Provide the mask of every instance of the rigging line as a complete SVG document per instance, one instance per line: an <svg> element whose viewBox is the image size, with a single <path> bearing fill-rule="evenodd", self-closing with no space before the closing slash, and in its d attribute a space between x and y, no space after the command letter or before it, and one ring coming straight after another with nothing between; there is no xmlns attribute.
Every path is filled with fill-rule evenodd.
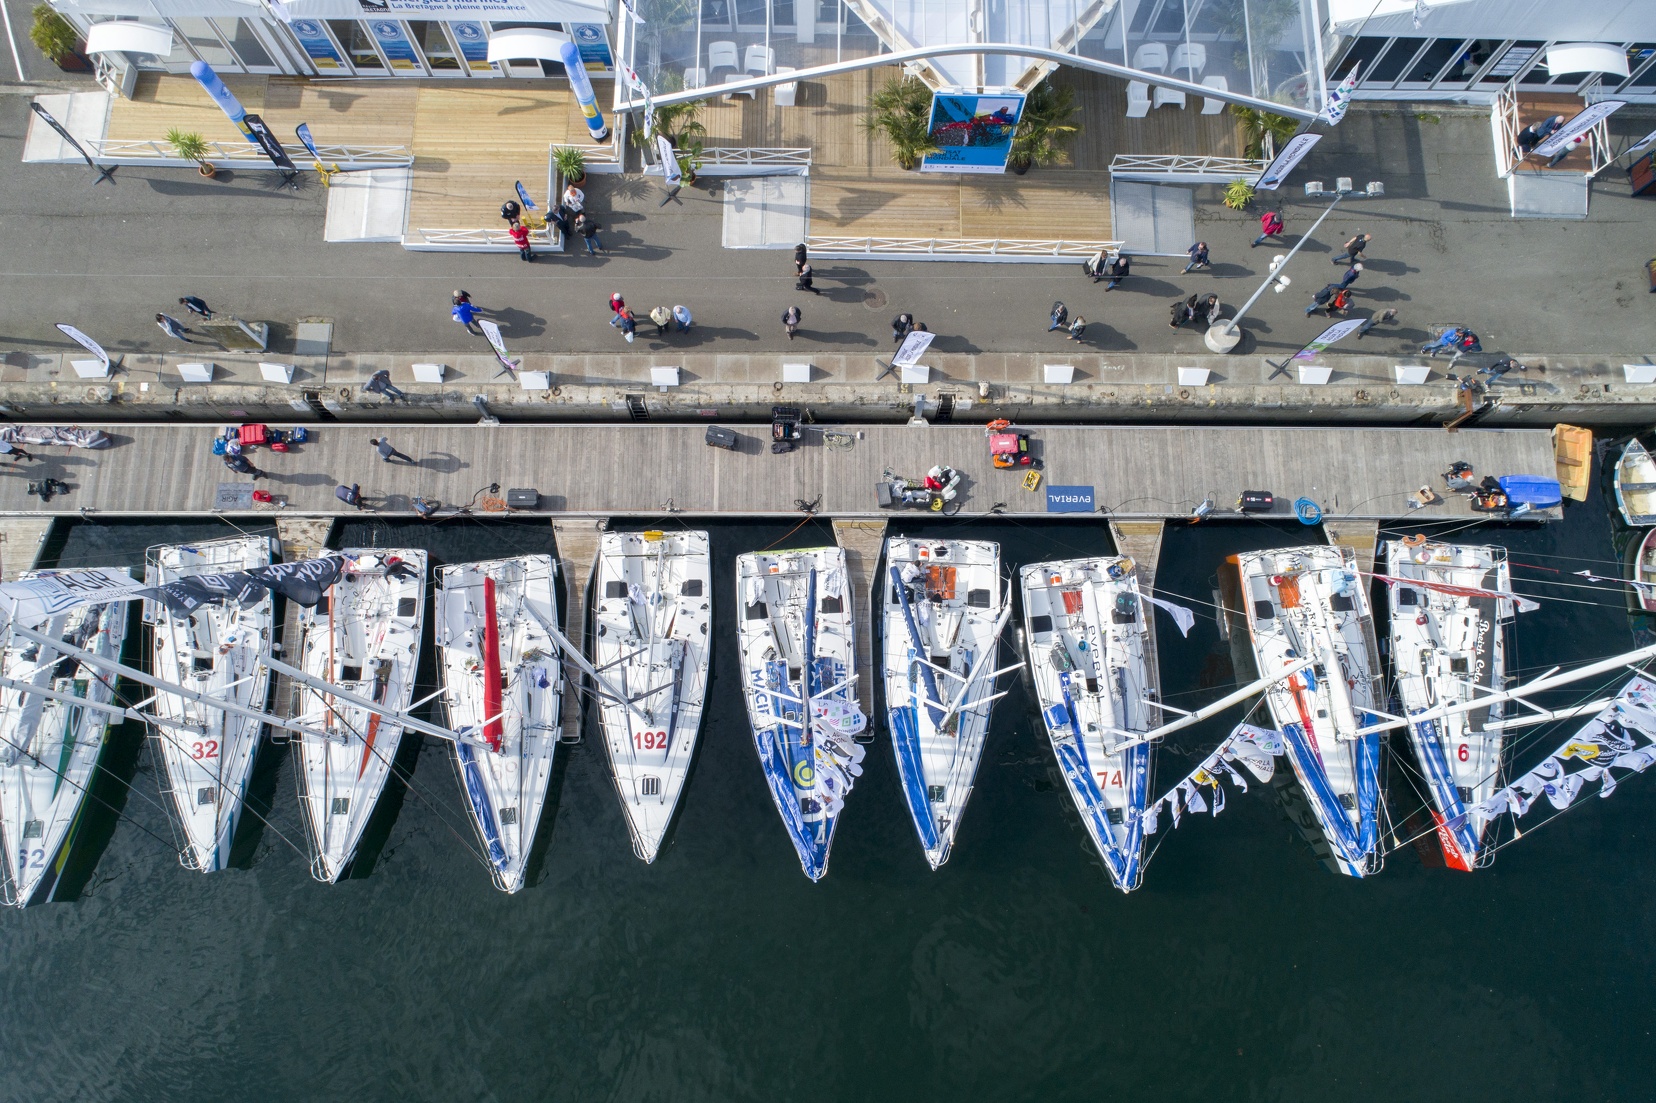
<svg viewBox="0 0 1656 1103"><path fill-rule="evenodd" d="M796 532L807 524L818 519L814 512L808 514L792 529L770 545L760 550L757 554L763 554L769 552L788 539Z"/></svg>

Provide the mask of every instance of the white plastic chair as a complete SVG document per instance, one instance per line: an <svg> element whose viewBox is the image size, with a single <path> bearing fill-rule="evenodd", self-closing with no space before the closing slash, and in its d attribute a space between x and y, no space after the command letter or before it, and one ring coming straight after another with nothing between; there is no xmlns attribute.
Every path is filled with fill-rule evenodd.
<svg viewBox="0 0 1656 1103"><path fill-rule="evenodd" d="M1158 108L1171 104L1183 109L1186 105L1186 94L1182 91L1160 87L1155 87L1152 99L1154 107Z"/></svg>
<svg viewBox="0 0 1656 1103"><path fill-rule="evenodd" d="M1219 99L1204 97L1202 111L1202 115L1211 115L1220 113L1226 107L1226 101ZM1228 91L1228 82L1224 76L1215 75L1204 78L1201 82L1204 86L1221 91Z"/></svg>
<svg viewBox="0 0 1656 1103"><path fill-rule="evenodd" d="M699 66L684 70L684 88L689 89L698 89L704 87L707 81L707 71Z"/></svg>
<svg viewBox="0 0 1656 1103"><path fill-rule="evenodd" d="M731 41L710 42L708 50L708 73L716 77L718 69L727 68L740 71L740 64L736 44Z"/></svg>
<svg viewBox="0 0 1656 1103"><path fill-rule="evenodd" d="M1132 69L1148 72L1164 72L1167 66L1168 56L1166 45L1158 42L1147 42L1140 45L1135 52Z"/></svg>
<svg viewBox="0 0 1656 1103"><path fill-rule="evenodd" d="M774 86L774 106L795 106L798 86L798 81L792 81ZM794 68L778 66L776 70L777 75L794 72Z"/></svg>
<svg viewBox="0 0 1656 1103"><path fill-rule="evenodd" d="M1198 43L1181 43L1176 46L1172 54L1170 68L1174 75L1179 75L1181 71L1188 70L1193 81L1205 69L1206 59L1205 45Z"/></svg>
<svg viewBox="0 0 1656 1103"><path fill-rule="evenodd" d="M1129 81L1127 87L1127 108L1126 117L1131 118L1141 118L1147 116L1151 105L1148 83L1140 81Z"/></svg>
<svg viewBox="0 0 1656 1103"><path fill-rule="evenodd" d="M750 74L769 75L775 70L775 54L772 48L759 45L754 45L747 48L745 58L745 71Z"/></svg>

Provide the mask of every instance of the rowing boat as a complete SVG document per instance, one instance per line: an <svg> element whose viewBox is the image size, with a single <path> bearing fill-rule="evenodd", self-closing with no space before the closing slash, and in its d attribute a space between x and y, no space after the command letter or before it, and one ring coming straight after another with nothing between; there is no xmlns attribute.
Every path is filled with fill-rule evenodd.
<svg viewBox="0 0 1656 1103"><path fill-rule="evenodd" d="M709 537L705 531L604 532L598 562L593 657L598 677L599 719L616 789L625 813L635 854L646 863L655 861L671 823L689 771L701 724L711 648L711 587Z"/></svg>
<svg viewBox="0 0 1656 1103"><path fill-rule="evenodd" d="M1628 442L1614 470L1613 485L1615 500L1625 522L1634 527L1656 525L1656 461L1636 437Z"/></svg>
<svg viewBox="0 0 1656 1103"><path fill-rule="evenodd" d="M177 724L153 726L152 740L165 772L164 792L183 841L179 859L185 868L209 873L227 866L263 729L262 719L213 707L176 693L160 692L154 710ZM245 604L237 600L205 601L185 610L151 598L144 603L144 618L153 628L152 672L169 684L264 711L269 700L269 669L258 660L269 652L273 633L273 595L267 587L251 586ZM145 580L152 587L208 575L230 575L271 565L277 548L271 536L247 535L209 542L151 547L146 557Z"/></svg>
<svg viewBox="0 0 1656 1103"><path fill-rule="evenodd" d="M1593 437L1591 429L1561 423L1554 426L1552 433L1555 450L1555 468L1564 498L1585 502L1590 479Z"/></svg>
<svg viewBox="0 0 1656 1103"><path fill-rule="evenodd" d="M738 632L745 700L757 751L768 786L806 875L815 882L825 875L834 832L850 788L860 774L865 751L853 739L867 724L855 698L856 673L852 601L843 551L835 546L801 550L742 554L737 560L737 594L741 611Z"/></svg>
<svg viewBox="0 0 1656 1103"><path fill-rule="evenodd" d="M1144 836L1141 823L1151 785L1152 747L1144 735L1158 723L1152 677L1147 660L1150 625L1132 560L1106 556L1029 564L1020 571L1027 659L1042 720L1073 801L1117 888L1127 893L1140 886Z"/></svg>
<svg viewBox="0 0 1656 1103"><path fill-rule="evenodd" d="M943 541L894 536L885 543L886 578L882 633L887 718L902 791L928 862L934 871L948 859L973 785L989 726L1001 632L1011 609L1000 575L999 544L982 541Z"/></svg>
<svg viewBox="0 0 1656 1103"><path fill-rule="evenodd" d="M545 803L561 732L563 672L548 626L558 623L552 556L526 555L511 558L446 566L438 569L434 614L448 725L455 737L451 747L462 793L497 889L513 894L523 887L528 862Z"/></svg>
<svg viewBox="0 0 1656 1103"><path fill-rule="evenodd" d="M312 852L311 874L319 880L333 883L348 873L364 831L388 779L404 726L393 714L404 713L410 704L420 649L420 630L426 591L426 552L418 549L351 549L343 551L344 571L318 604L300 612L299 667L316 682L302 684L299 717L307 726L325 733L300 735L297 776L301 809L307 824ZM371 709L328 691L334 686L376 706Z"/></svg>

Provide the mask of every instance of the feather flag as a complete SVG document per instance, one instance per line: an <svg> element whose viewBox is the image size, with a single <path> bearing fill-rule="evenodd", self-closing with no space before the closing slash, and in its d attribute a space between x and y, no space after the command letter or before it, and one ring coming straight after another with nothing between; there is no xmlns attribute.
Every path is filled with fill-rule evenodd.
<svg viewBox="0 0 1656 1103"><path fill-rule="evenodd" d="M1337 125L1343 118L1349 106L1357 80L1358 65L1353 65L1342 82L1329 92L1327 103L1322 116L1331 125Z"/></svg>

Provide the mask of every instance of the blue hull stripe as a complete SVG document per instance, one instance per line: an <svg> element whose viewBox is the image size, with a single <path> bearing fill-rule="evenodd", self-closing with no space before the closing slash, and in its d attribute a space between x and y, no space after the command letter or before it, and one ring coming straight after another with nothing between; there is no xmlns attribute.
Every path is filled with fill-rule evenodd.
<svg viewBox="0 0 1656 1103"><path fill-rule="evenodd" d="M1476 857L1480 841L1465 813L1464 805L1454 784L1444 754L1441 731L1436 721L1428 720L1410 725L1416 737L1416 747L1427 777L1430 792L1464 857L1470 862Z"/></svg>
<svg viewBox="0 0 1656 1103"><path fill-rule="evenodd" d="M1356 867L1358 877L1367 854L1362 850L1358 831L1351 823L1333 788L1321 761L1311 747L1300 724L1292 723L1282 727L1285 742L1326 836L1339 859ZM1359 793L1363 782L1359 777ZM1358 741L1364 743L1373 736Z"/></svg>
<svg viewBox="0 0 1656 1103"><path fill-rule="evenodd" d="M939 846L939 837L929 799L920 755L917 711L912 705L888 709L892 741L904 795L914 822L920 842L928 852Z"/></svg>

